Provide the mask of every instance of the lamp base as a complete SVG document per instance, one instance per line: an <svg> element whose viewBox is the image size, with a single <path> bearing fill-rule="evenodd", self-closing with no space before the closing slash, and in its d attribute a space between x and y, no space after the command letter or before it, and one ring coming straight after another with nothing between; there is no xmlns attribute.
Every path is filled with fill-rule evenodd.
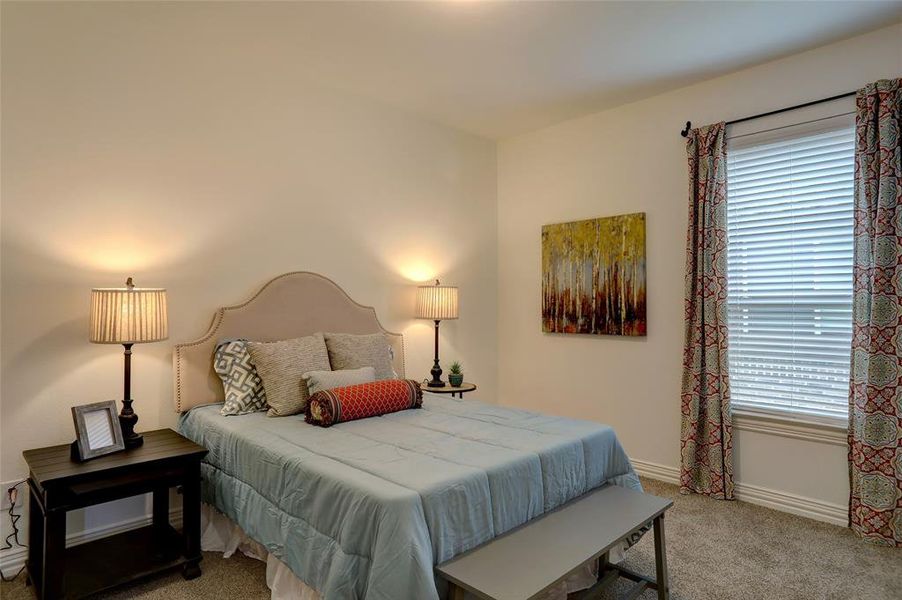
<svg viewBox="0 0 902 600"><path fill-rule="evenodd" d="M135 432L134 428L138 420L138 416L131 407L132 399L123 400L123 407L118 417L122 431L124 444L126 449L130 449L139 447L143 445L143 436Z"/></svg>
<svg viewBox="0 0 902 600"><path fill-rule="evenodd" d="M427 387L438 388L443 387L446 385L444 381L441 380L442 370L439 364L438 358L436 353L436 358L433 367L430 372L432 376L431 380L427 382Z"/></svg>

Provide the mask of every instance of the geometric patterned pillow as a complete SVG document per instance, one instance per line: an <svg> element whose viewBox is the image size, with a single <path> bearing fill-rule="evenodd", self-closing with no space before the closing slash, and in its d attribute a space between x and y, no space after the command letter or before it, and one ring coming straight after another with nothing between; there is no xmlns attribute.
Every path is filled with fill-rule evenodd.
<svg viewBox="0 0 902 600"><path fill-rule="evenodd" d="M225 401L221 411L222 416L245 414L265 410L268 406L262 380L257 373L247 349L247 340L240 339L222 341L216 348L214 356L214 370L221 378L223 385Z"/></svg>
<svg viewBox="0 0 902 600"><path fill-rule="evenodd" d="M361 419L411 409L421 408L422 402L422 391L419 383L412 380L387 379L344 387L318 391L310 397L306 410L306 423L327 427L337 423Z"/></svg>

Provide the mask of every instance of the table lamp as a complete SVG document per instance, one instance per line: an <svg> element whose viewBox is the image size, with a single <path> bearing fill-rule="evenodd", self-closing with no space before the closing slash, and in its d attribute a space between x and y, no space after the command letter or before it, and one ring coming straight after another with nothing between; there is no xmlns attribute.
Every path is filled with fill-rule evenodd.
<svg viewBox="0 0 902 600"><path fill-rule="evenodd" d="M130 384L131 374L131 349L133 344L161 341L168 338L168 326L166 290L162 288L136 288L130 276L124 288L94 288L91 293L90 338L91 343L110 344L122 344L124 348L124 395L119 419L126 448L134 448L143 445L143 437L133 430L139 418L132 408Z"/></svg>
<svg viewBox="0 0 902 600"><path fill-rule="evenodd" d="M432 380L426 383L428 387L444 387L446 383L441 380L442 371L439 361L439 325L441 320L457 319L459 310L458 299L458 288L453 286L443 286L437 278L434 285L422 286L418 287L416 299L416 318L433 320L435 324L434 359L434 365L431 370Z"/></svg>

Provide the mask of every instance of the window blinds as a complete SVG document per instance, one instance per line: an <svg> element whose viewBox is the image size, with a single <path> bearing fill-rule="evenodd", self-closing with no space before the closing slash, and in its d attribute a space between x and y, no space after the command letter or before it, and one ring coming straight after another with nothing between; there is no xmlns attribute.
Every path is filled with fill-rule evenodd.
<svg viewBox="0 0 902 600"><path fill-rule="evenodd" d="M850 117L819 122L816 127L788 129L731 140L728 155L728 299L729 359L732 401L739 406L847 419L851 333L853 218L854 131Z"/></svg>

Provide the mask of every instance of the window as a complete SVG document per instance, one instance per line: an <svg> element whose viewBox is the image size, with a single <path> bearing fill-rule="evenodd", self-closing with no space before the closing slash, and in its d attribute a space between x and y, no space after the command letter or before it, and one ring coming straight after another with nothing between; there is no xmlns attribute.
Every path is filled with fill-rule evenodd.
<svg viewBox="0 0 902 600"><path fill-rule="evenodd" d="M784 128L766 133L732 138L728 155L728 322L730 338L729 363L733 404L738 407L824 417L847 418L851 335L853 222L854 129L849 118L818 121L817 128Z"/></svg>

